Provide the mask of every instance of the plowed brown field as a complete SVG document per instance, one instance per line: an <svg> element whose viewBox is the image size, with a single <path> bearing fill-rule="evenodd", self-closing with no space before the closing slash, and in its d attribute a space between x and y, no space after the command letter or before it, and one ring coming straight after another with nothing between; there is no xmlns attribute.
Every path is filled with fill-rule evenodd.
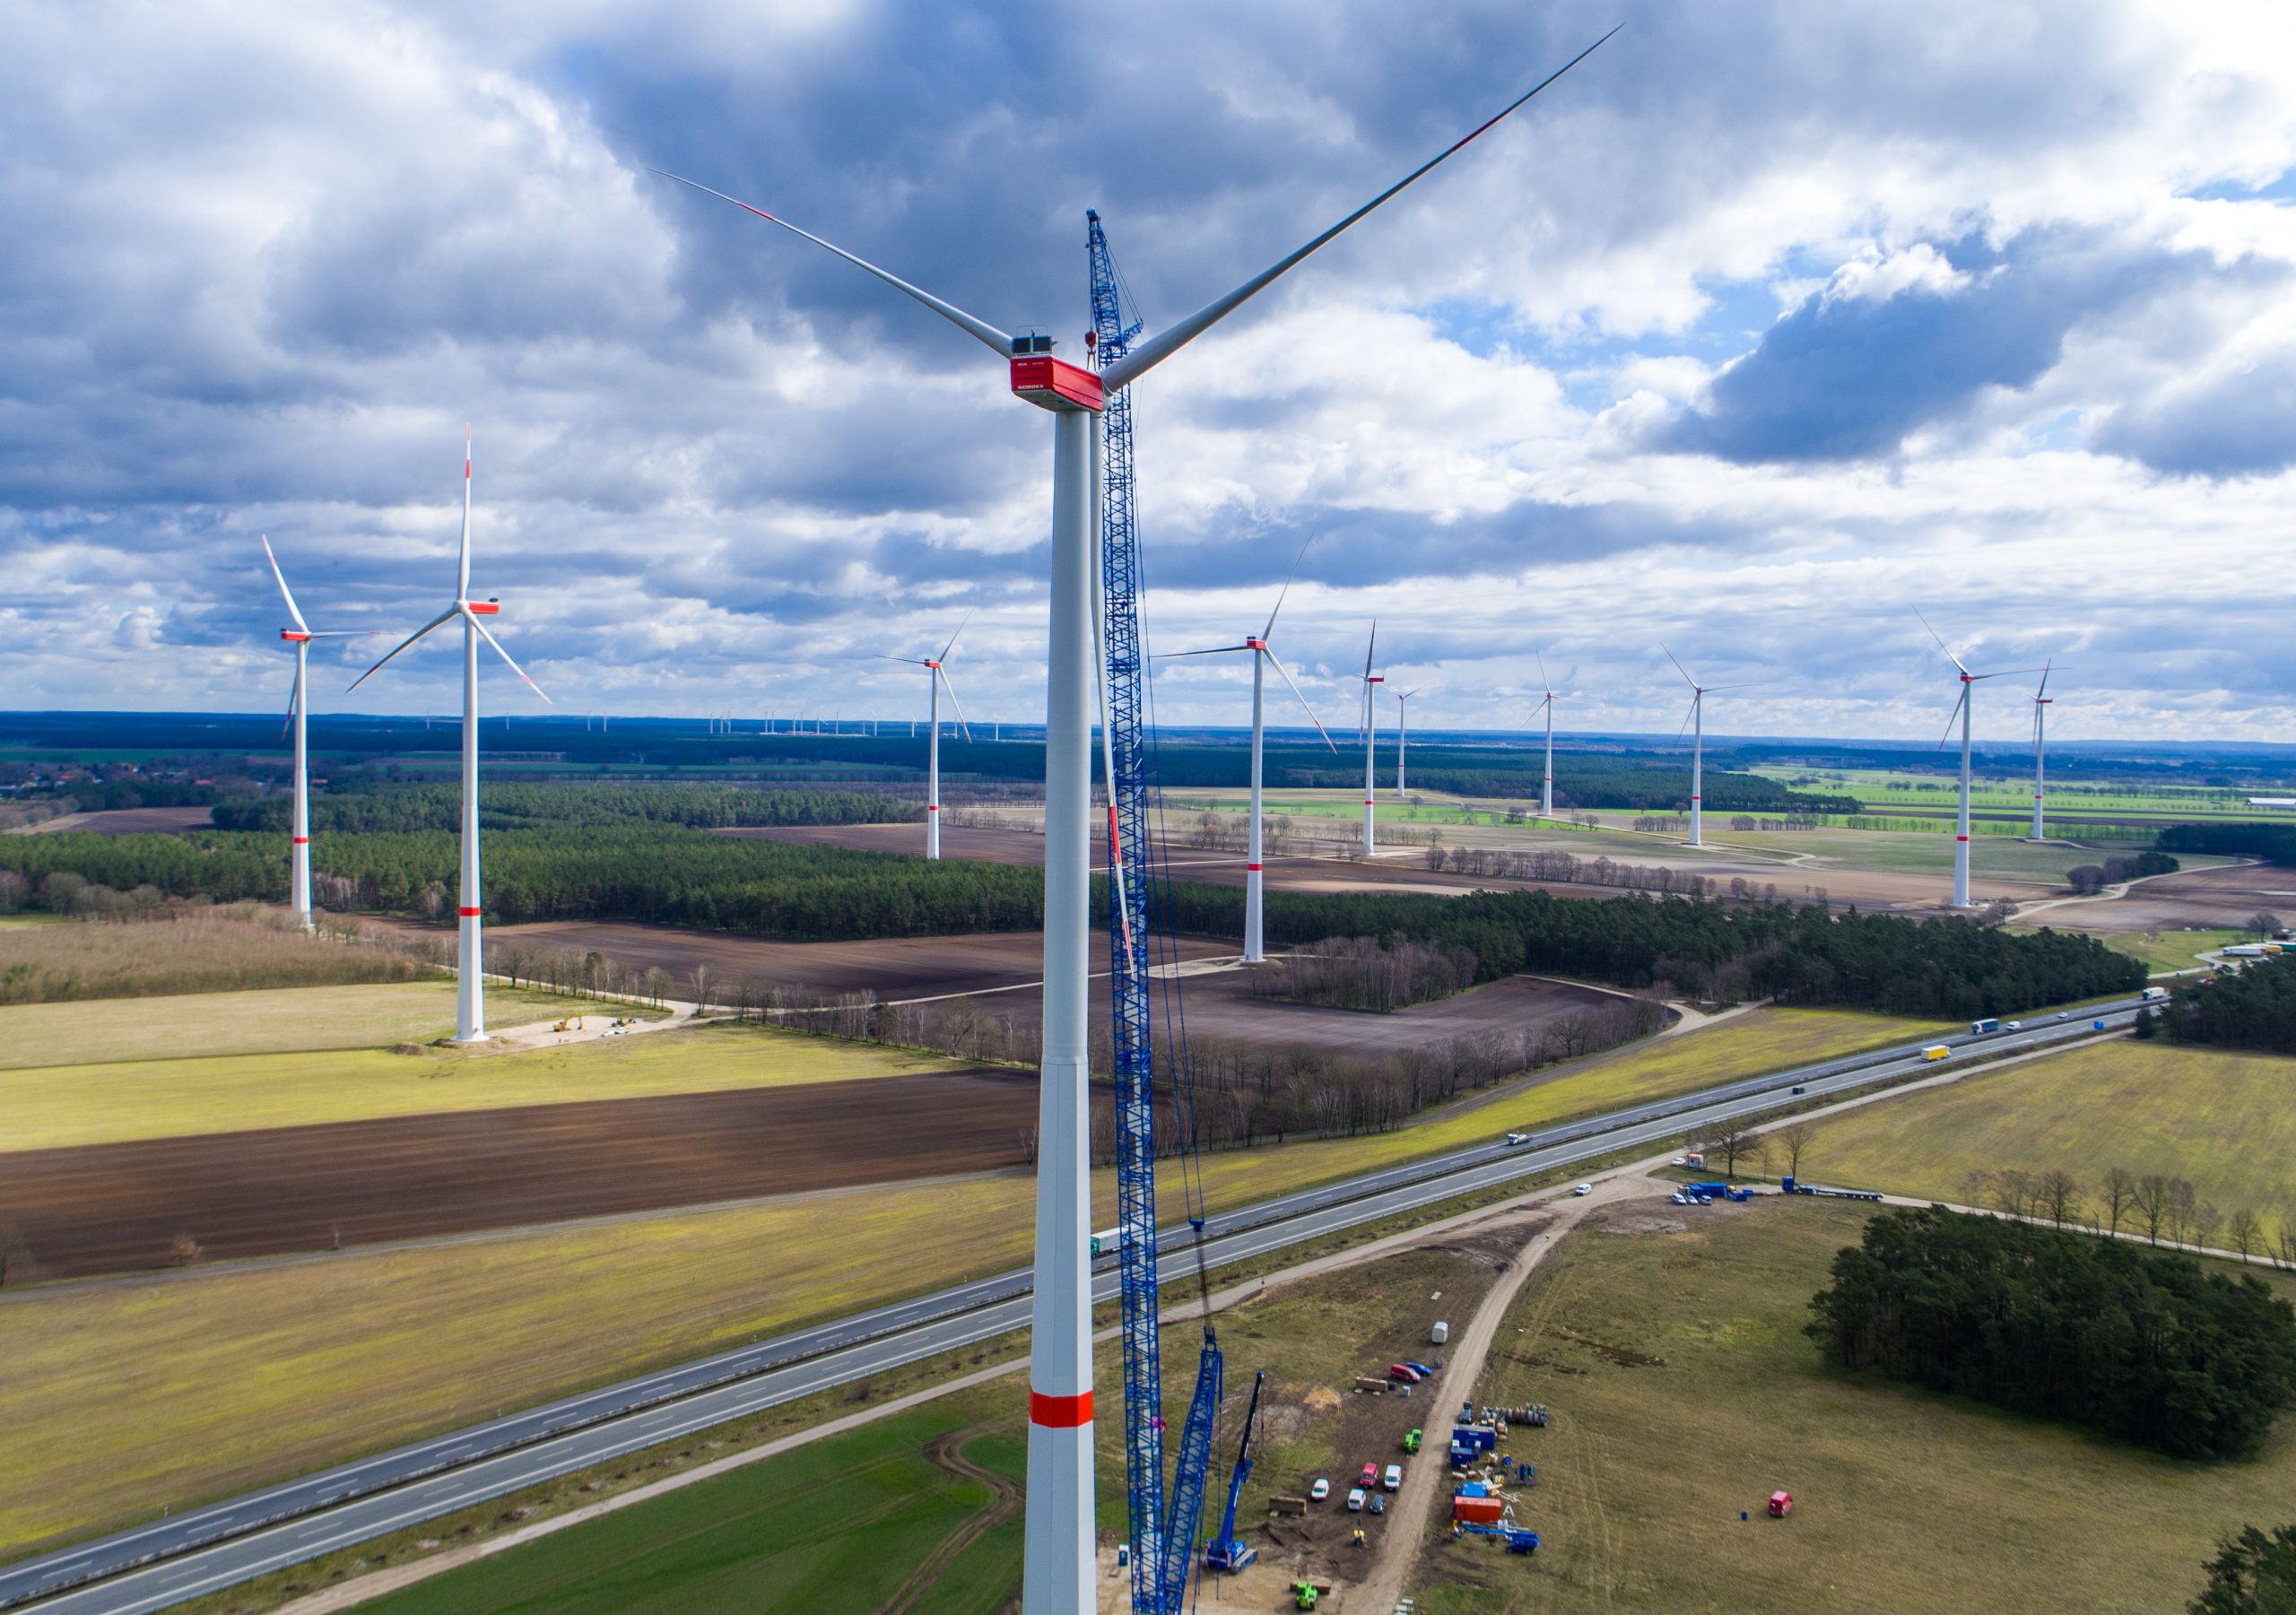
<svg viewBox="0 0 2296 1615"><path fill-rule="evenodd" d="M1034 1074L983 1068L947 1074L555 1105L202 1135L0 1155L0 1211L46 1279L140 1270L198 1259L273 1255L1025 1165L1024 1131L1037 1119Z"/></svg>

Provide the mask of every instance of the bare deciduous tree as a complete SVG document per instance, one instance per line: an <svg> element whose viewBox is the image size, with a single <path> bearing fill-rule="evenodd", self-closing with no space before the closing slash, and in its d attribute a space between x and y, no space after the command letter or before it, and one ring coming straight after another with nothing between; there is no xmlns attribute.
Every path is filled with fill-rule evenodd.
<svg viewBox="0 0 2296 1615"><path fill-rule="evenodd" d="M1770 1135L1784 1158L1786 1172L1798 1179L1802 1172L1802 1161L1809 1145L1814 1136L1814 1130L1806 1123L1795 1123L1776 1130Z"/></svg>
<svg viewBox="0 0 2296 1615"><path fill-rule="evenodd" d="M1750 1132L1743 1123L1734 1120L1721 1124L1706 1146L1709 1154L1719 1154L1726 1177L1735 1177L1740 1159L1754 1155L1760 1147L1759 1136Z"/></svg>
<svg viewBox="0 0 2296 1615"><path fill-rule="evenodd" d="M2106 1216L2108 1231L2117 1235L2124 1218L2134 1206L2136 1185L2135 1178L2123 1168L2116 1166L2109 1169L2103 1180L2101 1194L2101 1202Z"/></svg>
<svg viewBox="0 0 2296 1615"><path fill-rule="evenodd" d="M2235 1210L2226 1222L2225 1234L2231 1247L2245 1260L2256 1253L2262 1242L2262 1227L2260 1220L2251 1208L2241 1207Z"/></svg>
<svg viewBox="0 0 2296 1615"><path fill-rule="evenodd" d="M2071 1175L2060 1169L2051 1169L2040 1175L2036 1187L2040 1211L2061 1229L2069 1220L2078 1220L2083 1198L2080 1184Z"/></svg>
<svg viewBox="0 0 2296 1615"><path fill-rule="evenodd" d="M2131 1196L2131 1209L2151 1244L2157 1245L2163 1227L2169 1220L2172 1201L2171 1181L2163 1175L2149 1174L2135 1179Z"/></svg>
<svg viewBox="0 0 2296 1615"><path fill-rule="evenodd" d="M2196 1205L2191 1214L2189 1226L2193 1243L2205 1248L2213 1248L2214 1238L2225 1221L2223 1214L2212 1202L2202 1201Z"/></svg>

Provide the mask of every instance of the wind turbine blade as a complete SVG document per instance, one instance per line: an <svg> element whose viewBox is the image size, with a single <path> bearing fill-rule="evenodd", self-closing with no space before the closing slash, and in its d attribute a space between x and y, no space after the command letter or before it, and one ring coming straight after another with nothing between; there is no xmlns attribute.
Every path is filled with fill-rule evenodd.
<svg viewBox="0 0 2296 1615"><path fill-rule="evenodd" d="M1272 651L1260 651L1291 690L1333 753L1337 755L1337 748L1299 687L1279 660Z"/></svg>
<svg viewBox="0 0 2296 1615"><path fill-rule="evenodd" d="M1960 720L1962 708L1970 699L1969 687L1964 683L1953 709L1949 716L1948 723L1939 742L1934 750L1942 750L1951 738L1954 724Z"/></svg>
<svg viewBox="0 0 2296 1615"><path fill-rule="evenodd" d="M903 664L930 666L931 663L926 659L900 657L880 653L874 653L869 659L881 659L891 661Z"/></svg>
<svg viewBox="0 0 2296 1615"><path fill-rule="evenodd" d="M2044 670L2028 668L2022 669L2004 670L1980 674L1969 675L1973 682L1982 680L2010 676L2016 676L2041 672Z"/></svg>
<svg viewBox="0 0 2296 1615"><path fill-rule="evenodd" d="M1290 584L1295 580L1300 564L1318 534L1312 532L1303 545L1285 581L1262 634L1263 641L1271 637L1274 623L1288 594Z"/></svg>
<svg viewBox="0 0 2296 1615"><path fill-rule="evenodd" d="M2045 663L2040 683L2037 690L2035 699L2038 702L2044 696L2048 677L2053 668L2053 658Z"/></svg>
<svg viewBox="0 0 2296 1615"><path fill-rule="evenodd" d="M725 201L815 244L919 302L1004 357L1010 358L1015 350L1013 337L970 314L831 243L739 199L667 170L651 169L656 174Z"/></svg>
<svg viewBox="0 0 2296 1615"><path fill-rule="evenodd" d="M445 612L403 641L360 676L346 690L346 694L353 690L398 655L432 630L458 615L461 610L459 603Z"/></svg>
<svg viewBox="0 0 2296 1615"><path fill-rule="evenodd" d="M1236 653L1253 649L1251 646L1244 644L1172 653L1156 653L1156 659L1178 659L1195 656Z"/></svg>
<svg viewBox="0 0 2296 1615"><path fill-rule="evenodd" d="M969 612L966 617L961 621L958 630L953 632L944 651L941 660L946 662L964 627L968 625L972 612Z"/></svg>
<svg viewBox="0 0 2296 1615"><path fill-rule="evenodd" d="M516 662L494 638L483 623L472 617L469 621L481 637L526 684L548 703L551 699L541 688Z"/></svg>
<svg viewBox="0 0 2296 1615"><path fill-rule="evenodd" d="M1105 389L1112 394L1169 357L1388 200L1483 135L1570 70L1619 30L1614 28L1469 134L1279 262L1130 352L1100 372Z"/></svg>
<svg viewBox="0 0 2296 1615"><path fill-rule="evenodd" d="M940 679L943 687L947 692L958 716L961 731L969 743L970 739L969 726L962 708L944 669L935 669L936 674Z"/></svg>
<svg viewBox="0 0 2296 1615"><path fill-rule="evenodd" d="M291 695L282 729L282 740L285 739L291 728L295 715L302 699L304 676L299 659L299 665L291 690Z"/></svg>
<svg viewBox="0 0 2296 1615"><path fill-rule="evenodd" d="M1692 718L1698 709L1698 698L1694 695L1692 702L1686 709L1684 717L1678 727L1677 741L1688 732Z"/></svg>
<svg viewBox="0 0 2296 1615"><path fill-rule="evenodd" d="M1371 622L1367 649L1367 656L1363 677L1368 684L1372 673L1376 646L1377 621L1375 617Z"/></svg>
<svg viewBox="0 0 2296 1615"><path fill-rule="evenodd" d="M1698 687L1678 659L1674 658L1669 649L1662 644L1661 649L1670 662L1674 664L1688 684L1695 690Z"/></svg>
<svg viewBox="0 0 2296 1615"><path fill-rule="evenodd" d="M1535 652L1535 659L1539 669L1542 690L1551 698L1552 694L1551 682L1544 668L1543 656Z"/></svg>
<svg viewBox="0 0 2296 1615"><path fill-rule="evenodd" d="M1936 643L1941 650L1944 652L1954 664L1958 670L1966 675L1968 672L1967 668L1926 621L1926 617L1916 608L1917 617Z"/></svg>
<svg viewBox="0 0 2296 1615"><path fill-rule="evenodd" d="M470 430L466 422L465 454L465 489L458 562L457 601L467 601L469 595L472 471Z"/></svg>
<svg viewBox="0 0 2296 1615"><path fill-rule="evenodd" d="M309 633L308 625L284 580L283 573L268 543L267 535L264 535L261 540L265 555L291 615L298 630Z"/></svg>

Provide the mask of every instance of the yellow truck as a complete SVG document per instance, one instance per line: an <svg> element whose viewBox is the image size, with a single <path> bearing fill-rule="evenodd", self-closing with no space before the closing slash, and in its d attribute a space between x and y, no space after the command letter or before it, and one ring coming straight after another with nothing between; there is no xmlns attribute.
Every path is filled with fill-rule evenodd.
<svg viewBox="0 0 2296 1615"><path fill-rule="evenodd" d="M1951 1052L1950 1046L1943 1044L1926 1047L1923 1052L1923 1057L1926 1062L1935 1062L1943 1060L1948 1057Z"/></svg>

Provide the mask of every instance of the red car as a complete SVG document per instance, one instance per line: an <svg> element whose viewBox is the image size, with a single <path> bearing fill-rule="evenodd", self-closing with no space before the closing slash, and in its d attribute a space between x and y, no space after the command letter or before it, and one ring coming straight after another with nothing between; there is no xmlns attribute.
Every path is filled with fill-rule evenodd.
<svg viewBox="0 0 2296 1615"><path fill-rule="evenodd" d="M1391 1364L1387 1372L1391 1379L1400 1382L1413 1384L1419 1383L1424 1376L1406 1363Z"/></svg>
<svg viewBox="0 0 2296 1615"><path fill-rule="evenodd" d="M1377 1463L1366 1463L1359 1478L1359 1484L1367 1491L1376 1490L1379 1484L1379 1470Z"/></svg>

